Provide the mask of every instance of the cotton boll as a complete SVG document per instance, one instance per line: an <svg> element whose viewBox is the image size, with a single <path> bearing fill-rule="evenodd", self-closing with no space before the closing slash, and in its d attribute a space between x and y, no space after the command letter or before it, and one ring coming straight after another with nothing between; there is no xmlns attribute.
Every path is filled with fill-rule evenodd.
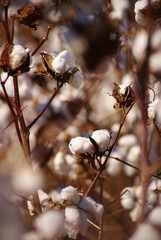
<svg viewBox="0 0 161 240"><path fill-rule="evenodd" d="M61 211L49 210L39 216L37 219L36 223L36 227L40 235L44 238L48 240L56 239L62 236L63 233L64 235L64 216L62 212Z"/></svg>
<svg viewBox="0 0 161 240"><path fill-rule="evenodd" d="M62 189L63 188L59 187L50 192L50 194L49 194L51 198L54 203L58 203L62 201L61 191Z"/></svg>
<svg viewBox="0 0 161 240"><path fill-rule="evenodd" d="M83 80L83 76L81 72L79 71L77 71L74 75L74 77L69 80L68 83L69 84L73 87L77 89L81 86Z"/></svg>
<svg viewBox="0 0 161 240"><path fill-rule="evenodd" d="M121 197L121 199L126 198L135 198L135 191L133 187L128 187L124 188L121 192L121 194L123 194Z"/></svg>
<svg viewBox="0 0 161 240"><path fill-rule="evenodd" d="M159 231L149 224L147 223L143 223L140 225L139 226L132 236L131 236L129 240L144 240L142 239L150 240L154 239L155 240L160 240L160 235Z"/></svg>
<svg viewBox="0 0 161 240"><path fill-rule="evenodd" d="M120 90L120 94L123 95L125 94L127 89L129 85L130 84L121 84L120 86L119 84Z"/></svg>
<svg viewBox="0 0 161 240"><path fill-rule="evenodd" d="M12 182L11 182L14 189L17 191L28 195L31 194L43 186L43 178L41 174L37 172L33 172L31 168L26 167L26 168L21 169L20 171L15 173L12 178Z"/></svg>
<svg viewBox="0 0 161 240"><path fill-rule="evenodd" d="M21 240L42 240L42 238L39 233L38 233L35 231L31 231L29 232L28 232L23 235Z"/></svg>
<svg viewBox="0 0 161 240"><path fill-rule="evenodd" d="M112 0L111 2L113 9L113 10L110 15L110 18L113 19L117 19L121 20L126 9L127 10L129 8L129 4L128 0L121 0L123 1L116 0Z"/></svg>
<svg viewBox="0 0 161 240"><path fill-rule="evenodd" d="M65 156L63 153L64 152L58 152L55 157L53 163L54 168L55 172L56 172L61 175L67 176L69 172L70 168L70 167L67 163L66 165Z"/></svg>
<svg viewBox="0 0 161 240"><path fill-rule="evenodd" d="M153 33L151 41L152 48L158 50L156 49L161 49L161 32L160 28L158 29Z"/></svg>
<svg viewBox="0 0 161 240"><path fill-rule="evenodd" d="M98 146L100 152L105 152L109 146L110 142L110 135L109 131L105 129L100 129L102 130L97 130L93 132L91 137L94 139Z"/></svg>
<svg viewBox="0 0 161 240"><path fill-rule="evenodd" d="M11 51L9 58L10 56L10 64L11 70L15 70L26 60L28 56L28 52L23 46L19 45L13 45L12 53Z"/></svg>
<svg viewBox="0 0 161 240"><path fill-rule="evenodd" d="M132 52L134 56L134 58L138 61L142 61L144 59L146 52L147 44L148 40L148 36L146 31L144 30L142 30L138 32L134 39L132 46Z"/></svg>
<svg viewBox="0 0 161 240"><path fill-rule="evenodd" d="M122 163L114 159L113 158L109 158L107 168L107 173L112 176L117 176L120 172L122 167ZM117 158L122 159L123 156L122 155L119 151L120 150L112 152L111 156L112 154L112 157L113 157Z"/></svg>
<svg viewBox="0 0 161 240"><path fill-rule="evenodd" d="M141 208L139 203L135 204L135 206L131 212L129 214L130 217L133 222L136 222L140 215L140 212Z"/></svg>
<svg viewBox="0 0 161 240"><path fill-rule="evenodd" d="M89 139L84 137L77 137L75 138L74 138L70 141L69 146L70 151L74 154L79 153L77 154L82 154L86 153L91 154L95 152L94 147Z"/></svg>
<svg viewBox="0 0 161 240"><path fill-rule="evenodd" d="M161 104L161 100L159 99L154 100L152 103L151 102L148 106L148 116L149 118L154 120L155 118L155 121L159 124L161 124L161 110L160 112Z"/></svg>
<svg viewBox="0 0 161 240"><path fill-rule="evenodd" d="M45 211L51 208L52 207L52 203L50 203L50 196L42 190L40 188L38 191L38 194L41 206L42 211Z"/></svg>
<svg viewBox="0 0 161 240"><path fill-rule="evenodd" d="M137 1L135 4L135 10L134 8L135 15L135 19L138 24L144 26L146 25L146 20L144 14L140 11L143 9L147 6L148 2L147 0L139 0L141 1Z"/></svg>
<svg viewBox="0 0 161 240"><path fill-rule="evenodd" d="M149 63L151 71L154 73L160 73L161 71L161 51L156 51L158 52L154 52L153 55L152 53L149 59Z"/></svg>
<svg viewBox="0 0 161 240"><path fill-rule="evenodd" d="M138 161L141 153L141 149L139 145L137 145L132 147L131 147L127 155L127 158L126 159L129 164L131 164L136 167L138 166ZM124 168L124 170L128 177L129 176L133 176L136 172L137 170L127 165L125 165Z"/></svg>
<svg viewBox="0 0 161 240"><path fill-rule="evenodd" d="M69 238L76 239L79 233L84 236L86 234L88 223L87 225L86 215L83 211L79 210L76 206L67 206L65 210L65 229L69 237Z"/></svg>
<svg viewBox="0 0 161 240"><path fill-rule="evenodd" d="M69 201L75 204L78 204L80 200L80 197L77 191L74 187L70 186L67 187L63 189L62 188L61 194L62 200L64 200Z"/></svg>
<svg viewBox="0 0 161 240"><path fill-rule="evenodd" d="M96 219L100 220L98 219L102 216L104 209L103 205L95 202L92 198L85 196L83 196L79 204L79 206L82 210L83 209L88 212L93 214L96 218Z"/></svg>
<svg viewBox="0 0 161 240"><path fill-rule="evenodd" d="M122 198L120 202L122 206L122 207L127 210L130 210L134 208L135 204L135 202L133 198L123 198L123 200Z"/></svg>
<svg viewBox="0 0 161 240"><path fill-rule="evenodd" d="M75 65L75 60L76 60L73 54L69 50L65 50L63 51L59 54L57 56L53 61L52 64L52 66L56 73L58 73L62 75L63 74L68 70L71 68L73 68Z"/></svg>
<svg viewBox="0 0 161 240"><path fill-rule="evenodd" d="M137 141L137 139L135 135L131 134L127 134L119 138L118 143L119 146L121 147L125 147L126 149L132 146L136 145Z"/></svg>
<svg viewBox="0 0 161 240"><path fill-rule="evenodd" d="M161 213L161 206L157 206L159 207L155 207L150 213L148 217L148 222L152 224L153 225L157 226L157 227L161 228L161 223L160 219Z"/></svg>

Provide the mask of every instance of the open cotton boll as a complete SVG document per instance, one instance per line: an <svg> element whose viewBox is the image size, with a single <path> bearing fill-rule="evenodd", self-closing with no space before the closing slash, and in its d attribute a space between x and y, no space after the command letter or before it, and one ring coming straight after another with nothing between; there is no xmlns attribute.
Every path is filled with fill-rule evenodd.
<svg viewBox="0 0 161 240"><path fill-rule="evenodd" d="M161 48L161 29L160 28L156 30L155 30L152 36L151 43L153 49L157 49Z"/></svg>
<svg viewBox="0 0 161 240"><path fill-rule="evenodd" d="M52 63L52 66L56 73L63 74L68 70L71 68L73 68L75 65L75 60L76 60L74 55L68 50L64 50L55 57Z"/></svg>
<svg viewBox="0 0 161 240"><path fill-rule="evenodd" d="M159 124L161 124L161 110L160 112L161 104L161 100L159 99L154 100L152 103L151 102L148 106L148 116L149 118L154 120L155 118L155 121Z"/></svg>
<svg viewBox="0 0 161 240"><path fill-rule="evenodd" d="M12 70L15 70L21 65L22 61L23 63L26 58L27 60L28 55L28 49L25 49L23 46L19 45L13 45L13 47L12 51L9 56L10 66Z"/></svg>
<svg viewBox="0 0 161 240"><path fill-rule="evenodd" d="M98 219L102 216L104 209L103 205L95 202L92 198L85 196L83 196L78 206L82 209L83 209L88 212L93 214L96 218L96 219L100 220Z"/></svg>
<svg viewBox="0 0 161 240"><path fill-rule="evenodd" d="M71 140L69 144L69 147L70 151L74 154L78 153L79 154L84 154L86 153L91 154L95 152L94 147L91 142L90 139L83 137L78 137L71 139Z"/></svg>
<svg viewBox="0 0 161 240"><path fill-rule="evenodd" d="M144 26L146 24L146 20L144 14L140 11L143 9L147 6L148 2L147 0L140 0L136 2L135 5L134 11L135 13L135 19L138 24Z"/></svg>
<svg viewBox="0 0 161 240"><path fill-rule="evenodd" d="M149 61L150 68L153 73L160 73L161 71L161 51L157 51L159 52L155 52L150 56Z"/></svg>
<svg viewBox="0 0 161 240"><path fill-rule="evenodd" d="M127 134L119 138L118 143L119 146L122 147L128 148L132 146L136 145L137 141L137 139L135 135L131 134Z"/></svg>
<svg viewBox="0 0 161 240"><path fill-rule="evenodd" d="M53 210L49 210L44 213L41 214L37 219L36 224L36 228L40 234L44 239L51 240L56 239L62 236L63 233L64 235L64 216L62 212L60 211Z"/></svg>
<svg viewBox="0 0 161 240"><path fill-rule="evenodd" d="M142 224L138 226L138 227L132 236L131 236L129 240L144 240L142 239L151 240L160 240L160 235L159 231L149 224L147 223L142 223Z"/></svg>
<svg viewBox="0 0 161 240"><path fill-rule="evenodd" d="M64 154L62 153L64 152L58 152L55 157L53 163L54 169L58 174L66 176L67 175L68 175L70 168L70 166L66 163Z"/></svg>
<svg viewBox="0 0 161 240"><path fill-rule="evenodd" d="M79 210L76 206L69 206L65 208L65 229L69 237L69 238L76 239L78 234L80 234L84 236L86 234L88 223L87 225L86 215L83 211Z"/></svg>
<svg viewBox="0 0 161 240"><path fill-rule="evenodd" d="M22 236L21 240L42 240L42 238L38 232L34 231L31 231L26 233Z"/></svg>
<svg viewBox="0 0 161 240"><path fill-rule="evenodd" d="M62 188L61 194L62 200L66 200L71 202L75 204L78 204L80 200L80 197L77 191L74 187L70 186L67 187L63 189Z"/></svg>
<svg viewBox="0 0 161 240"><path fill-rule="evenodd" d="M137 221L140 215L141 207L142 206L138 203L136 203L134 208L130 211L129 215L132 221L135 222Z"/></svg>
<svg viewBox="0 0 161 240"><path fill-rule="evenodd" d="M114 159L109 157L108 163L107 166L107 173L112 176L117 176L120 172L122 167L122 163ZM110 155L113 155L111 156L117 158L122 159L123 156L122 155L119 151L119 149L117 152L117 150L111 153L113 154Z"/></svg>
<svg viewBox="0 0 161 240"><path fill-rule="evenodd" d="M129 8L129 4L128 0L121 0L123 1L116 0L112 0L111 2L113 9L113 10L110 15L110 18L113 19L117 19L121 20L123 16L124 11Z"/></svg>
<svg viewBox="0 0 161 240"><path fill-rule="evenodd" d="M119 84L120 90L120 94L124 95L126 92L128 86L130 86L130 84L121 84L120 86Z"/></svg>
<svg viewBox="0 0 161 240"><path fill-rule="evenodd" d="M161 223L160 219L161 213L161 206L158 206L154 208L150 213L148 217L148 222L152 224L153 225L157 226L157 227L161 228Z"/></svg>
<svg viewBox="0 0 161 240"><path fill-rule="evenodd" d="M60 187L57 188L50 192L50 196L53 202L56 203L61 202L62 201L61 192L62 188Z"/></svg>
<svg viewBox="0 0 161 240"><path fill-rule="evenodd" d="M43 185L43 178L41 174L37 172L32 172L34 171L30 168L27 167L20 170L20 171L15 173L12 178L12 185L16 192L17 191L28 195L33 193L34 192L38 189L40 189Z"/></svg>
<svg viewBox="0 0 161 240"><path fill-rule="evenodd" d="M45 211L51 208L52 207L52 203L50 202L50 198L51 199L49 195L42 190L40 188L38 191L38 194L41 206L42 211Z"/></svg>
<svg viewBox="0 0 161 240"><path fill-rule="evenodd" d="M134 58L138 61L142 61L144 59L146 52L147 45L148 41L148 35L146 31L144 30L142 30L138 32L135 37L132 45L132 51Z"/></svg>
<svg viewBox="0 0 161 240"><path fill-rule="evenodd" d="M135 202L133 198L125 198L121 199L121 202L120 202L123 208L127 210L130 210L134 208L135 204Z"/></svg>
<svg viewBox="0 0 161 240"><path fill-rule="evenodd" d="M74 75L74 77L69 80L68 83L69 84L73 87L77 89L81 86L83 80L83 76L81 72L79 71L77 71Z"/></svg>
<svg viewBox="0 0 161 240"><path fill-rule="evenodd" d="M109 146L110 142L110 135L109 131L105 129L100 129L102 130L97 130L92 133L91 137L94 139L98 146L100 152L102 152L106 151Z"/></svg>

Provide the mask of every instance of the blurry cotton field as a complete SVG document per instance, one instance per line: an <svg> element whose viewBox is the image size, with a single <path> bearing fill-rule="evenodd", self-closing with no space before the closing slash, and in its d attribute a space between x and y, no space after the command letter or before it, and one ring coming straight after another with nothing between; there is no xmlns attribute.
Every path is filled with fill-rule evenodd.
<svg viewBox="0 0 161 240"><path fill-rule="evenodd" d="M70 239L87 240L161 240L161 107L161 0L76 0L30 0L26 1L16 0L0 0L0 240L66 240Z"/></svg>

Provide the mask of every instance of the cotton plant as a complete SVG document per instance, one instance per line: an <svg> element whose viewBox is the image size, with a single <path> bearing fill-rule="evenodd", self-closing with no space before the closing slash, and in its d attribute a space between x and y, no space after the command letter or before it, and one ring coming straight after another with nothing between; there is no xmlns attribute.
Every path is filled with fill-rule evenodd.
<svg viewBox="0 0 161 240"><path fill-rule="evenodd" d="M123 208L129 211L129 215L132 221L135 222L137 221L140 215L142 200L141 201L142 188L139 184L138 186L131 187L127 187L122 190L122 194L120 202ZM152 180L147 190L146 199L146 204L145 208L146 212L148 212L156 206L160 206L161 202L160 200L161 198L160 190L161 182L160 180Z"/></svg>
<svg viewBox="0 0 161 240"><path fill-rule="evenodd" d="M88 215L94 216L97 221L103 214L104 209L103 205L95 202L93 199L87 196L81 196L75 188L71 186L67 187L63 188L58 192L57 191L57 196L52 192L48 194L41 190L38 190L38 194L43 213L38 216L35 221L35 226L40 236L46 239L56 239L59 237L63 237L68 236L73 239L77 239L78 234L85 236L87 234L88 222ZM34 215L34 207L32 203L32 197L28 202L28 207L29 211L32 216Z"/></svg>
<svg viewBox="0 0 161 240"><path fill-rule="evenodd" d="M132 240L139 240L146 239L150 240L152 239L159 240L161 237L161 227L160 220L161 208L160 206L156 206L150 213L143 223L140 224L137 228L133 234L129 239Z"/></svg>

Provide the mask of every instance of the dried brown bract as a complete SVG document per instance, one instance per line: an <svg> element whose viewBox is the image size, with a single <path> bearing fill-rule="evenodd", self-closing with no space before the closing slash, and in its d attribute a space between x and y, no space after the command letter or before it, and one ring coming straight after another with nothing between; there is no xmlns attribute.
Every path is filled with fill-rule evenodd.
<svg viewBox="0 0 161 240"><path fill-rule="evenodd" d="M131 86L130 85L128 86L127 87L124 94L120 91L121 89L119 85L115 83L113 84L115 85L112 92L112 96L116 99L116 102L113 107L116 109L120 109L121 107L121 109L125 107L127 108L130 107L133 102L134 102L135 98L135 94Z"/></svg>
<svg viewBox="0 0 161 240"><path fill-rule="evenodd" d="M18 15L17 14L17 18L20 23L25 25L33 29L33 30L37 30L38 25L35 23L34 22L39 19L41 15L40 10L37 6L33 5L28 5L26 6L25 6L17 11Z"/></svg>

